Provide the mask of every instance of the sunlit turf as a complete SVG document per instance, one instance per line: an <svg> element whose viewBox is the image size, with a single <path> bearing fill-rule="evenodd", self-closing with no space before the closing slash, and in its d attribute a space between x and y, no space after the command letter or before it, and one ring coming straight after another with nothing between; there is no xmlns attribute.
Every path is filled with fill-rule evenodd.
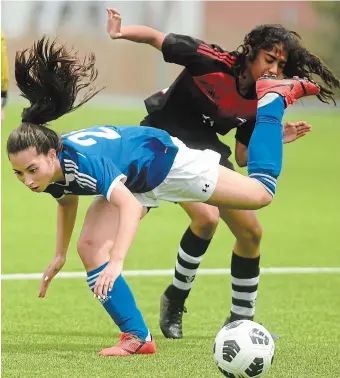
<svg viewBox="0 0 340 378"><path fill-rule="evenodd" d="M83 279L56 280L52 285L45 301L37 299L38 281L6 281L2 283L2 377L217 377L222 376L215 367L212 358L212 341L228 312L230 304L230 288L229 277L217 276L198 276L188 303L189 313L184 317L185 339L178 341L165 340L161 335L158 326L159 296L170 281L170 277L158 277L128 278L148 324L157 341L158 351L157 356L138 356L126 359L103 359L96 356L100 348L113 344L118 332L99 304L92 297ZM339 230L340 188L339 172L340 153L338 145L340 138L339 112L290 113L286 119L309 121L313 126L313 132L301 140L285 147L284 171L279 181L277 197L271 206L258 212L264 231L261 266L340 266ZM257 320L282 337L276 344L277 352L274 365L267 377L275 378L340 378L339 347L340 329L338 323L340 308L339 290L340 278L339 274L317 275L302 275L262 276L257 307ZM43 271L53 256L55 232L55 201L47 195L31 193L15 178L8 163L4 146L9 132L20 120L20 107L10 105L2 132L2 273L26 273ZM181 236L188 225L188 218L178 205L164 203L160 208L151 212L141 224L137 237L126 261L125 269L169 269L174 266L177 246ZM54 123L57 131L65 131L88 127L94 124L138 124L144 115L143 109L131 110L86 107ZM222 222L202 264L204 268L228 268L234 239ZM64 271L82 271L82 266L74 248L90 198L82 198L77 224ZM232 146L235 142L231 134L226 139Z"/></svg>
<svg viewBox="0 0 340 378"><path fill-rule="evenodd" d="M158 326L159 297L162 290L169 282L169 278L146 277L140 278L128 278L146 320L156 339L158 351L157 356L137 356L130 358L101 358L96 355L99 350L114 343L117 336L117 330L99 304L90 293L84 280L80 279L55 280L46 299L42 300L37 298L38 281L7 281L3 283L2 346L3 377L106 377L222 377L215 366L212 356L213 339L226 315L230 299L229 278L220 276L209 277L201 276L197 280L187 305L189 311L184 317L185 338L181 340L166 340L161 336ZM257 318L271 330L281 335L281 339L276 342L276 356L268 378L336 378L340 376L338 341L340 337L340 328L338 320L340 300L334 289L340 286L340 275L310 275L288 276L263 276L261 282L261 293L257 306Z"/></svg>

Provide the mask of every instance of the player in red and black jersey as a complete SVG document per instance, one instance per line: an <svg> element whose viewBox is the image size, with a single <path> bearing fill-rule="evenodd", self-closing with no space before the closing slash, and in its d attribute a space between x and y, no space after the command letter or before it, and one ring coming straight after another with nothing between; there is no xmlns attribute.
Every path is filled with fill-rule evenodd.
<svg viewBox="0 0 340 378"><path fill-rule="evenodd" d="M190 147L198 149L212 149L222 154L221 165L234 169L229 159L231 152L230 148L220 141L217 134L224 135L236 127L236 142L235 153L237 163L241 166L248 165L247 147L254 129L257 104L255 89L255 81L264 74L287 77L298 76L311 78L314 74L318 75L322 82L319 99L326 102L333 99L332 89L340 87L339 81L323 63L300 44L300 38L297 33L290 31L279 25L261 25L250 32L245 38L243 43L237 51L228 52L219 47L185 35L171 34L167 35L145 26L129 26L121 27L121 18L119 12L113 9L108 9L108 17L107 30L112 39L124 39L149 44L162 52L165 61L186 67L170 87L151 96L145 102L148 113L142 124L167 130L172 135L177 137ZM231 264L232 296L231 314L227 321L242 319L253 319L259 279L260 244L262 231L254 211L234 210L225 210L218 212L217 208L200 203L181 204L192 220L180 243L173 282L166 290L161 299L161 316L160 323L163 334L167 337L182 338L182 315L185 310L184 303L189 293L201 260L213 236L220 216L225 222L236 237ZM306 134L311 129L304 121L284 125L284 142L291 142Z"/></svg>

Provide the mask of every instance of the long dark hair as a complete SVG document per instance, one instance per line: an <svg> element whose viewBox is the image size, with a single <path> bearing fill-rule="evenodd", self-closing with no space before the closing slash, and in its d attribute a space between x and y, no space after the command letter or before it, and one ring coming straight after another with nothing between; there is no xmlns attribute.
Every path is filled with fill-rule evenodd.
<svg viewBox="0 0 340 378"><path fill-rule="evenodd" d="M309 52L306 48L301 45L301 38L299 34L294 31L289 30L280 25L272 25L268 24L258 26L246 35L243 42L236 51L231 53L237 57L235 68L235 73L240 75L246 68L247 60L254 61L260 49L271 50L273 46L282 44L288 56L288 61L282 73L287 77L297 76L315 80L320 84L320 94L317 96L320 101L328 103L330 100L334 102L334 94L333 89L340 89L340 82L326 65L315 55ZM322 83L318 79L313 76L316 75L321 79Z"/></svg>
<svg viewBox="0 0 340 378"><path fill-rule="evenodd" d="M78 57L78 53L72 49L67 50L65 45L57 46L55 39L51 42L44 36L30 48L16 53L15 62L15 72L16 82L22 96L30 102L30 106L22 110L22 124L10 134L7 143L7 154L13 154L31 147L36 147L38 153L47 153L50 148L61 149L62 145L60 137L52 130L46 127L48 122L55 120L66 114L75 110L84 104L97 94L102 89L96 90L93 84L99 74L95 66L95 55L91 53L82 59ZM75 105L78 93L84 89L88 89L80 102Z"/></svg>

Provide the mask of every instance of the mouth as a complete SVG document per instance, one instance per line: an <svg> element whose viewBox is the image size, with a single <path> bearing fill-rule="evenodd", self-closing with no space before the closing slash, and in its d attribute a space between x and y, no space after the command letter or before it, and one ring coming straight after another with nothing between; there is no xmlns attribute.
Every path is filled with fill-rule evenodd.
<svg viewBox="0 0 340 378"><path fill-rule="evenodd" d="M30 191L37 192L38 192L39 188L38 186L36 187L29 188L32 190Z"/></svg>

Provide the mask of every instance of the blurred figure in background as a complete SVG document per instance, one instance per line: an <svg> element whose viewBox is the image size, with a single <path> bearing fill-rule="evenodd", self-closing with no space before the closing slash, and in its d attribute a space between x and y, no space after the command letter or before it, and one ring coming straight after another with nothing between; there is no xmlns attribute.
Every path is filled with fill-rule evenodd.
<svg viewBox="0 0 340 378"><path fill-rule="evenodd" d="M8 91L8 63L6 45L5 37L3 32L2 31L1 38L1 121L3 121L5 116L5 107L7 99Z"/></svg>

